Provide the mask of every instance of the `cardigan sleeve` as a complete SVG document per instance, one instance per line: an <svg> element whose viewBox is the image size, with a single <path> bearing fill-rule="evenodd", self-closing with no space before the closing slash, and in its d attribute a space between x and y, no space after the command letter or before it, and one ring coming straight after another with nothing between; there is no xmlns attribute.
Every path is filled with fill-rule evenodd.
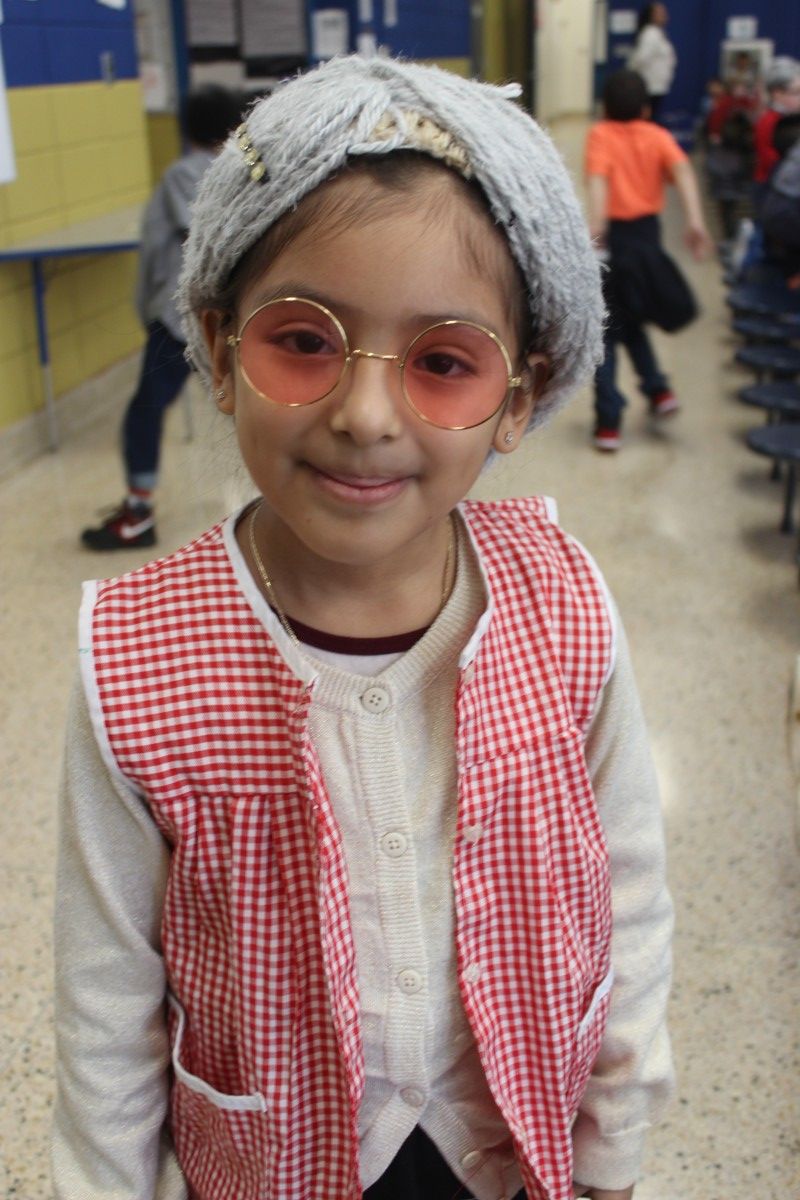
<svg viewBox="0 0 800 1200"><path fill-rule="evenodd" d="M77 685L71 699L61 793L55 928L56 1036L57 1089L52 1132L53 1197L62 1200L186 1200L186 1187L166 1131L168 1046L164 1012L165 974L160 947L160 927L168 864L168 849L141 800L112 781L96 743L82 689Z"/></svg>
<svg viewBox="0 0 800 1200"><path fill-rule="evenodd" d="M628 1187L638 1178L646 1131L662 1112L673 1090L672 1060L665 1020L671 970L672 905L666 885L663 829L658 789L625 636L615 612L617 631L617 651L614 669L601 697L586 740L586 757L610 853L613 915L612 956L615 978L607 1029L573 1131L575 1179L584 1185L612 1189Z"/></svg>

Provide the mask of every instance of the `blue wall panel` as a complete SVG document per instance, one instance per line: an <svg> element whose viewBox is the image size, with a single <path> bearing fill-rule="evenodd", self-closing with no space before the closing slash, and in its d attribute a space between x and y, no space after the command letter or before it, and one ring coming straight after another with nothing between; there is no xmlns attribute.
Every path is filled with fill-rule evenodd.
<svg viewBox="0 0 800 1200"><path fill-rule="evenodd" d="M138 73L135 48L125 30L96 30L91 27L50 26L44 31L50 82L63 84L99 80L103 77L100 54L112 55L112 72L115 79L135 77Z"/></svg>
<svg viewBox="0 0 800 1200"><path fill-rule="evenodd" d="M470 21L469 0L397 0L397 24L389 27L383 22L384 0L373 0L373 19L365 22L359 19L357 0L344 0L342 4L327 0L306 0L309 12L334 6L347 9L350 25L350 49L355 51L359 32L371 31L379 43L389 48L392 53L419 58L465 57L470 55Z"/></svg>
<svg viewBox="0 0 800 1200"><path fill-rule="evenodd" d="M469 6L466 0L438 0L434 3L423 0L398 0L398 24L392 27L378 26L379 40L390 47L394 53L421 58L462 57L470 55L470 21ZM378 2L375 6L380 13L383 6Z"/></svg>
<svg viewBox="0 0 800 1200"><path fill-rule="evenodd" d="M138 74L133 7L131 2L122 10L109 8L92 0L4 0L3 10L2 43L8 86L35 86L95 81L102 78L101 55L112 55L114 78L133 78Z"/></svg>
<svg viewBox="0 0 800 1200"><path fill-rule="evenodd" d="M40 25L18 25L6 23L1 28L2 44L7 86L12 87L37 86L49 80L44 32Z"/></svg>
<svg viewBox="0 0 800 1200"><path fill-rule="evenodd" d="M28 24L47 24L82 23L95 26L99 25L126 28L133 24L133 0L129 0L125 7L121 9L109 8L95 0L3 0L2 8L5 22L18 22Z"/></svg>

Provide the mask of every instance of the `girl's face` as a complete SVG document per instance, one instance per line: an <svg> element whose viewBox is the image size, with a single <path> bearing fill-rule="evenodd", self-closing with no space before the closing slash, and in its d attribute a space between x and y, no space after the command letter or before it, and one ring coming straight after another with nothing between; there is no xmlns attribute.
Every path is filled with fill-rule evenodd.
<svg viewBox="0 0 800 1200"><path fill-rule="evenodd" d="M518 444L529 418L534 398L532 387L517 388L497 415L474 429L452 431L428 425L406 405L396 364L378 359L356 358L330 396L303 407L285 407L264 399L247 384L216 312L203 317L214 368L214 388L225 393L219 408L234 417L242 457L266 504L259 520L272 554L302 566L305 556L356 569L375 564L398 571L441 542L443 524L454 507L470 490L492 448L506 454ZM313 223L298 235L240 295L234 319L236 332L259 305L278 296L306 297L324 305L339 319L352 346L377 354L401 355L416 334L438 321L456 317L486 326L503 339L517 374L525 367L507 300L515 279L509 251L488 218L474 210L445 177L444 182L424 180L416 193L387 205L376 198L374 217L332 233ZM450 219L432 216L430 188L453 187ZM374 187L368 180L343 178L329 185L331 189ZM526 384L541 370L542 356L529 357ZM481 245L481 264L467 250L467 243Z"/></svg>

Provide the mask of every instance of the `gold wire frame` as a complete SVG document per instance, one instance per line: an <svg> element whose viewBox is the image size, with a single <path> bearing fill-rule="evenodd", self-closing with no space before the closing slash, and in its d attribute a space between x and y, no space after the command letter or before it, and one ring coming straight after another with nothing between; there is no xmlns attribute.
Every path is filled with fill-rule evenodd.
<svg viewBox="0 0 800 1200"><path fill-rule="evenodd" d="M465 320L451 319L435 323L425 328L412 339L402 356L381 354L356 348L351 349L347 334L342 324L332 311L318 302L304 297L282 296L260 305L247 316L238 334L227 335L226 344L236 351L239 368L249 387L264 400L287 408L308 407L325 399L336 390L354 359L361 358L392 362L400 371L402 393L406 403L420 420L435 427L456 431L476 428L492 418L500 409L512 391L523 384L522 376L514 376L511 358L504 343L496 333L482 324ZM345 353L339 373L335 381L327 391L313 400L293 403L275 401L253 383L242 364L239 349L245 331L250 321L267 308L286 302L301 303L317 310L330 320L339 336ZM489 337L502 355L507 375L507 388L492 412L480 420L469 425L443 426L430 419L415 406L407 390L405 379L405 364L415 345L432 330L453 326L464 326L475 329Z"/></svg>

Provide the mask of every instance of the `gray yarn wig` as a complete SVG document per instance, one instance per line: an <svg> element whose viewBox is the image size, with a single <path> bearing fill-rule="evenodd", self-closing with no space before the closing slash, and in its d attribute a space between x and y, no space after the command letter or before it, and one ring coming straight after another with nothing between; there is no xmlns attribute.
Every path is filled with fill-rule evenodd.
<svg viewBox="0 0 800 1200"><path fill-rule="evenodd" d="M548 354L552 367L547 387L533 410L536 425L590 375L601 356L603 309L598 262L568 172L547 134L513 101L516 85L501 88L460 78L441 69L380 57L353 56L337 58L284 84L251 108L241 129L232 135L205 175L193 211L177 298L187 327L187 353L207 385L210 380L210 364L199 321L199 312L212 306L240 259L281 216L346 164L348 157L410 149L427 153L481 186L496 224L501 226L527 288L536 350Z"/></svg>

